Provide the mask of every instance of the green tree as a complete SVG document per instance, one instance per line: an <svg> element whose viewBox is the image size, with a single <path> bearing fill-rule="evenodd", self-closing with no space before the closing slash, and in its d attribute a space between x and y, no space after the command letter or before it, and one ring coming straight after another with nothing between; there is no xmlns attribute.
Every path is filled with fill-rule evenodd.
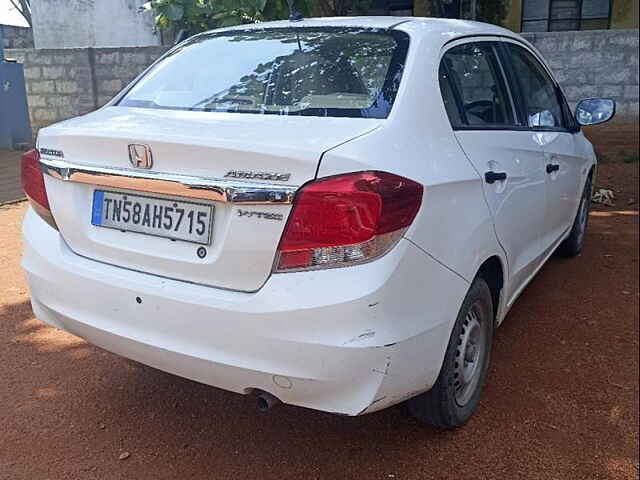
<svg viewBox="0 0 640 480"><path fill-rule="evenodd" d="M283 19L287 19L291 13L288 1L292 2L291 8L299 12L304 16L345 16L351 14L363 15L367 13L372 0L149 0L140 9L145 10L152 10L156 13L155 21L157 28L165 31L184 32L189 35L220 27ZM464 14L469 18L496 24L500 24L506 15L510 0L470 0L470 8L475 11ZM414 0L416 4L416 14L440 17L446 16L452 5L451 0ZM452 16L457 17L462 12L458 11Z"/></svg>
<svg viewBox="0 0 640 480"><path fill-rule="evenodd" d="M475 19L479 21L500 25L506 18L511 2L510 0L482 0L475 3L476 6Z"/></svg>
<svg viewBox="0 0 640 480"><path fill-rule="evenodd" d="M417 16L448 18L461 18L480 21L494 24L501 25L506 17L511 4L511 0L461 0L457 2L450 0L414 0L414 11Z"/></svg>
<svg viewBox="0 0 640 480"><path fill-rule="evenodd" d="M156 14L155 21L157 27L164 30L172 30L177 32L181 30L191 33L196 33L214 28L256 22L266 20L265 13L270 14L274 11L278 11L282 8L279 4L283 0L218 0L214 1L210 0L150 0L142 6L142 10L154 10Z"/></svg>
<svg viewBox="0 0 640 480"><path fill-rule="evenodd" d="M156 13L155 22L158 28L167 31L172 31L176 33L183 31L189 34L193 34L214 28L290 18L290 6L287 0L149 0L140 9L144 11L152 10ZM305 16L343 16L351 13L360 14L366 13L371 0L292 0L291 8Z"/></svg>

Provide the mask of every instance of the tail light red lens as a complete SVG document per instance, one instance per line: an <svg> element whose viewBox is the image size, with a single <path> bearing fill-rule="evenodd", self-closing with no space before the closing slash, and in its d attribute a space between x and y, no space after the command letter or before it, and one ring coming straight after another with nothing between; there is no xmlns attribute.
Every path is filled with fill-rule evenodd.
<svg viewBox="0 0 640 480"><path fill-rule="evenodd" d="M359 172L326 178L307 184L297 193L292 211L279 246L275 267L276 272L345 266L364 262L383 255L393 247L413 221L421 205L424 186L411 180L385 172Z"/></svg>
<svg viewBox="0 0 640 480"><path fill-rule="evenodd" d="M35 148L23 154L21 165L21 177L23 189L36 213L52 227L57 229L53 216L51 212L45 185L43 173L40 168L40 157L39 153Z"/></svg>

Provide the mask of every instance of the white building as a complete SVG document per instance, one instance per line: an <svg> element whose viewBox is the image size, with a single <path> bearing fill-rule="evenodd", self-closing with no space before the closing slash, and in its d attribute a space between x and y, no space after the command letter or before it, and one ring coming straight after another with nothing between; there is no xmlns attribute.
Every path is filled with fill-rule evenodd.
<svg viewBox="0 0 640 480"><path fill-rule="evenodd" d="M37 48L90 47L112 47L161 45L161 37L159 33L154 33L154 17L152 12L139 13L138 9L146 0L31 0L34 41Z"/></svg>

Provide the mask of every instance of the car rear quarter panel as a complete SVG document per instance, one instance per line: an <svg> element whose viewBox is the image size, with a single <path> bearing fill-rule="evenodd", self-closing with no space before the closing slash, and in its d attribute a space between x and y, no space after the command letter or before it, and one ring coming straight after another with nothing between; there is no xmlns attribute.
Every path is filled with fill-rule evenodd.
<svg viewBox="0 0 640 480"><path fill-rule="evenodd" d="M496 255L504 262L504 254L496 238L491 215L483 195L481 177L468 160L455 138L440 93L437 75L442 43L433 42L433 37L413 32L407 62L396 101L389 117L378 129L326 152L322 158L317 175L321 177L354 171L371 170L388 171L422 183L425 188L421 210L405 236L427 254L469 282L473 280L479 268L487 258Z"/></svg>

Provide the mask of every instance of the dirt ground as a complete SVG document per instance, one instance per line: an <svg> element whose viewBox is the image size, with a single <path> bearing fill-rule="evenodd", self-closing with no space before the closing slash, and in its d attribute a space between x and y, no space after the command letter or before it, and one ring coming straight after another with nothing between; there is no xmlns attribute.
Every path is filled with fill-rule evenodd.
<svg viewBox="0 0 640 480"><path fill-rule="evenodd" d="M0 205L6 202L10 202L26 198L22 189L20 177L20 159L23 152L17 151L9 151L0 149Z"/></svg>
<svg viewBox="0 0 640 480"><path fill-rule="evenodd" d="M465 429L445 433L416 423L401 405L365 417L341 417L288 406L278 406L266 414L258 412L250 398L191 382L112 355L36 320L30 309L28 292L20 270L20 223L26 204L0 207L0 480L75 479L481 479L638 479L639 278L638 163L606 163L600 168L597 186L615 189L617 206L593 210L585 251L578 259L552 258L521 297L497 334L491 370L479 410Z"/></svg>
<svg viewBox="0 0 640 480"><path fill-rule="evenodd" d="M638 123L630 124L607 123L601 125L584 127L583 131L587 137L594 144L601 163L612 161L621 161L625 162L633 161L637 162L640 148L639 129Z"/></svg>

